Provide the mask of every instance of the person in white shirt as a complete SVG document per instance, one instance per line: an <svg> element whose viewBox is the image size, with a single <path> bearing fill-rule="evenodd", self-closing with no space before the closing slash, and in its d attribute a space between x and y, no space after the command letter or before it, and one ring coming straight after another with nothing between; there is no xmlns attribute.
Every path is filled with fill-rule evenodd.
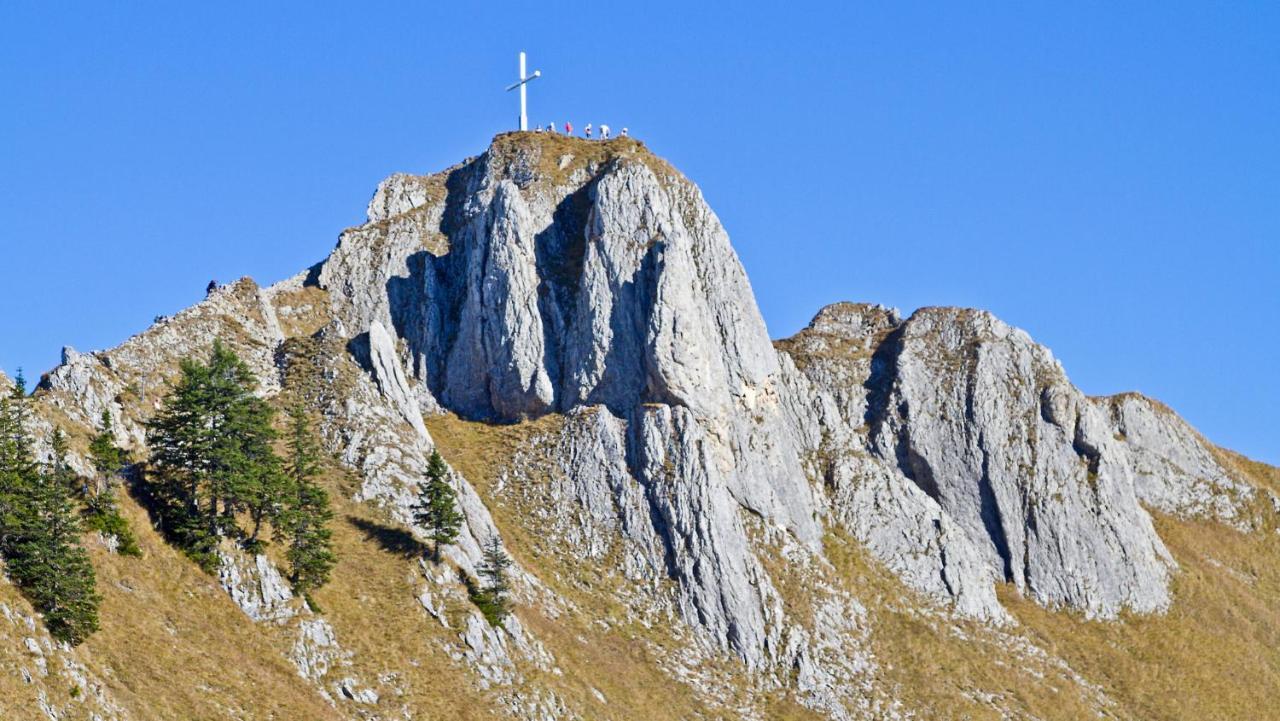
<svg viewBox="0 0 1280 721"><path fill-rule="evenodd" d="M601 124L600 129L601 139L605 140L609 139L610 131L608 124Z"/></svg>
<svg viewBox="0 0 1280 721"><path fill-rule="evenodd" d="M592 123L587 123L584 128L584 133L586 138L589 139L592 137Z"/></svg>
<svg viewBox="0 0 1280 721"><path fill-rule="evenodd" d="M629 137L628 127L625 127L621 129L620 134L621 137Z"/></svg>

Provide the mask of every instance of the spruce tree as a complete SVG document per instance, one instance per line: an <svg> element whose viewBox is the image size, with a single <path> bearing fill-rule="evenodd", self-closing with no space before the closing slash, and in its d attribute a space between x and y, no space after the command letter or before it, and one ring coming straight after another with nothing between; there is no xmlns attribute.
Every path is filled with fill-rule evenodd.
<svg viewBox="0 0 1280 721"><path fill-rule="evenodd" d="M481 579L481 588L473 595L473 599L491 625L500 626L511 611L509 595L510 591L508 572L512 562L503 549L497 535L491 537L483 546L483 561L477 568L477 572Z"/></svg>
<svg viewBox="0 0 1280 721"><path fill-rule="evenodd" d="M90 442L89 453L97 477L80 483L80 490L85 507L83 513L87 527L109 536L114 536L117 542L116 551L122 555L139 557L141 553L137 540L124 517L120 514L115 491L115 480L126 462L126 453L114 444L111 413L104 409L101 416L99 431Z"/></svg>
<svg viewBox="0 0 1280 721"><path fill-rule="evenodd" d="M9 394L0 399L0 554L7 558L11 555L17 542L22 521L28 510L26 506L38 474L38 469L33 459L32 442L27 432L25 383L20 370Z"/></svg>
<svg viewBox="0 0 1280 721"><path fill-rule="evenodd" d="M209 493L210 512L218 532L225 533L236 530L234 513L241 511L247 512L253 525L246 542L252 551L259 550L259 536L263 523L277 514L284 483L279 459L271 445L277 435L272 425L275 409L253 393L256 381L247 365L219 341L215 341L208 366L206 397L208 417L216 434L210 458L212 468Z"/></svg>
<svg viewBox="0 0 1280 721"><path fill-rule="evenodd" d="M181 362L181 376L167 398L163 410L147 425L153 472L146 483L152 504L168 537L209 571L215 566L217 539L226 536L243 537L251 550L258 551L261 526L279 512L285 480L272 444L276 434L272 427L273 409L253 393L256 383L248 366L219 341L215 341L207 364L188 359ZM247 512L254 527L245 534L236 523L236 513Z"/></svg>
<svg viewBox="0 0 1280 721"><path fill-rule="evenodd" d="M90 457L100 482L107 481L119 473L125 464L125 456L124 451L115 445L113 434L113 421L109 410L104 409L100 417L99 431L90 442L89 449Z"/></svg>
<svg viewBox="0 0 1280 721"><path fill-rule="evenodd" d="M415 521L426 529L432 542L432 557L435 562L440 562L440 547L454 542L459 534L463 518L456 506L456 493L447 480L447 466L437 450L433 450L429 459L426 483L422 485L418 500L413 509Z"/></svg>
<svg viewBox="0 0 1280 721"><path fill-rule="evenodd" d="M202 512L209 504L201 502L211 495L211 478L215 471L212 408L214 401L209 390L209 369L204 364L185 358L180 365L180 377L166 398L164 408L148 424L148 442L151 448L150 469L145 485L150 506L158 518L160 528L171 541L208 570L216 561L214 553L219 532L215 512L206 517Z"/></svg>
<svg viewBox="0 0 1280 721"><path fill-rule="evenodd" d="M20 375L12 393L0 402L0 553L5 559L5 570L10 579L44 617L46 625L54 637L72 644L80 643L98 628L98 598L94 570L86 552L79 544L80 527L71 502L71 490L76 481L67 461L67 442L61 431L56 429L50 441L53 456L43 469L35 463L32 440L26 430L28 418L24 383Z"/></svg>
<svg viewBox="0 0 1280 721"><path fill-rule="evenodd" d="M78 480L67 462L67 442L60 429L56 428L50 441L53 456L33 486L21 544L8 566L37 608L43 613L50 632L54 637L77 645L99 628L98 607L101 599L96 592L96 575L87 553L79 543L81 530L71 497Z"/></svg>
<svg viewBox="0 0 1280 721"><path fill-rule="evenodd" d="M300 403L289 407L288 453L285 462L285 474L288 484L282 509L274 523L275 540L287 544L286 557L290 565L289 578L294 590L310 600L309 592L326 584L336 559L332 549L331 531L327 527L333 516L327 492L316 484L320 469L320 449L311 429L305 408Z"/></svg>

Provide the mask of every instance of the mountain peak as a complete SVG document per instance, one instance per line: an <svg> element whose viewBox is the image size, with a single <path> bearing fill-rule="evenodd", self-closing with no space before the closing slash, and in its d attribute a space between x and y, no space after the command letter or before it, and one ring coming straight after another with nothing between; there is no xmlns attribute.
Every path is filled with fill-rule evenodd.
<svg viewBox="0 0 1280 721"><path fill-rule="evenodd" d="M445 673L513 718L775 717L778 697L832 721L933 712L904 701L901 669L934 668L927 685L963 670L950 654L933 666L931 647L892 651L896 639L963 648L978 672L956 681L960 717L998 710L1053 718L1064 695L1078 695L1088 716L1113 709L1109 686L1077 676L1053 645L1011 624L1065 607L1122 625L1134 614L1158 614L1179 601L1171 584L1181 562L1149 510L1247 535L1275 529L1280 499L1166 408L1139 395L1089 399L1073 386L1048 349L983 310L922 307L904 319L894 308L860 303L829 304L792 338L771 342L744 271L720 222L696 186L636 139L593 140L528 132L499 134L484 152L436 174L391 174L373 193L366 224L345 230L325 261L266 289L244 278L106 352L65 355L35 395L40 430L66 425L74 440L72 464L90 473L81 447L105 409L117 420L116 441L145 457L145 423L158 410L183 358L202 357L215 338L243 357L267 400L306 399L330 455L346 469L330 487L347 522L334 533L354 560L316 615L290 594L271 555L252 557L226 543L216 584L288 656L305 688L341 718L433 715L435 708L410 706ZM443 453L464 524L439 565L422 558L415 504L434 451ZM483 545L497 539L512 555L516 615L496 628L471 603ZM674 710L637 706L660 684L672 685ZM642 694L615 684L635 674L654 681ZM169 648L172 631L161 631L154 647Z"/></svg>
<svg viewBox="0 0 1280 721"><path fill-rule="evenodd" d="M441 172L425 175L395 173L381 183L368 207L368 221L381 222L434 201L443 201L450 191L461 194L478 191L463 179L479 174L491 184L508 179L523 191L539 190L564 195L626 165L638 163L646 167L663 183L688 182L671 165L650 151L643 142L632 138L616 138L609 140L593 140L560 134L513 131L496 135L485 152Z"/></svg>

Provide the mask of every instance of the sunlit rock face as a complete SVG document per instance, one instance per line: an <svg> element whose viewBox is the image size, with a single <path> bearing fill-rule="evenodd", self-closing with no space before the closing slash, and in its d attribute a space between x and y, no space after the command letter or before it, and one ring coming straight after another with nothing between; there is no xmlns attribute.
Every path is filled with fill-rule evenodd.
<svg viewBox="0 0 1280 721"><path fill-rule="evenodd" d="M88 433L105 409L116 419L116 441L143 457L146 421L158 408L182 358L201 357L218 337L249 363L263 396L277 396L305 366L311 384L301 388L326 448L352 475L343 492L421 536L412 510L442 421L535 430L488 488L460 468L449 470L465 525L438 568L424 562L408 582L427 619L456 635L446 653L518 718L580 718L545 681L561 670L533 624L492 628L475 609L457 572L474 578L484 542L502 537L500 504L520 500L552 546L585 562L617 566L608 599L630 623L675 628L663 670L726 709L743 689L694 672L701 662L729 657L754 693L771 694L786 685L806 707L832 719L901 717L891 692L871 683L878 664L868 640L875 632L862 598L839 577L830 547L850 539L922 596L921 616L980 619L1002 634L1012 619L995 594L1003 582L1045 606L1073 608L1096 618L1167 609L1175 567L1145 508L1253 529L1261 513L1280 504L1225 466L1219 452L1170 411L1139 395L1085 398L1047 350L984 311L924 308L907 318L883 306L840 303L823 308L803 332L772 343L747 279L723 228L694 185L633 139L593 142L525 133L501 135L482 155L433 176L392 175L376 189L365 224L345 231L330 256L307 271L268 288L240 280L106 352L65 352L62 364L41 379L36 431L43 437L54 417ZM223 589L257 623L294 629L292 659L302 675L354 718L402 693L394 674L356 676L347 644L360 636L308 613L267 556L228 556L219 573ZM514 566L516 600L550 619L581 611L532 566Z"/></svg>
<svg viewBox="0 0 1280 721"><path fill-rule="evenodd" d="M753 563L737 513L744 508L784 527L815 552L821 544L820 510L801 463L802 446L784 417L780 394L782 370L740 264L723 229L696 187L633 141L614 141L606 154L585 146L596 157L556 154L545 144L501 137L486 154L434 180L395 175L380 187L370 207L370 223L346 233L332 256L318 269L318 284L333 296L337 320L352 334L381 325L395 329L412 373L440 406L467 418L503 423L596 405L632 426L615 462L629 464L644 487L670 553L670 565L687 597L682 609L721 642L757 663L765 662L764 600L747 582ZM679 464L704 484L669 484L664 464ZM662 448L661 463L650 460Z"/></svg>
<svg viewBox="0 0 1280 721"><path fill-rule="evenodd" d="M1069 381L1050 353L1023 333L982 312L951 309L921 309L887 339L871 408L873 445L880 457L891 459L957 523L973 541L987 564L1043 604L1073 606L1094 615L1113 616L1124 608L1151 612L1167 607L1170 558L1135 494L1133 475L1124 453L1117 447L1107 420Z"/></svg>

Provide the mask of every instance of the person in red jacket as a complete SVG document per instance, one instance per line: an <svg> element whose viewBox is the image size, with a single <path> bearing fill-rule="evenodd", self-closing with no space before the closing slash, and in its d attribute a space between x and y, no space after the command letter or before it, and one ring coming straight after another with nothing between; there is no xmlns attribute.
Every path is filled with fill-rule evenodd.
<svg viewBox="0 0 1280 721"><path fill-rule="evenodd" d="M566 122L564 125L566 135L572 135L573 131L573 127L570 122Z"/></svg>

